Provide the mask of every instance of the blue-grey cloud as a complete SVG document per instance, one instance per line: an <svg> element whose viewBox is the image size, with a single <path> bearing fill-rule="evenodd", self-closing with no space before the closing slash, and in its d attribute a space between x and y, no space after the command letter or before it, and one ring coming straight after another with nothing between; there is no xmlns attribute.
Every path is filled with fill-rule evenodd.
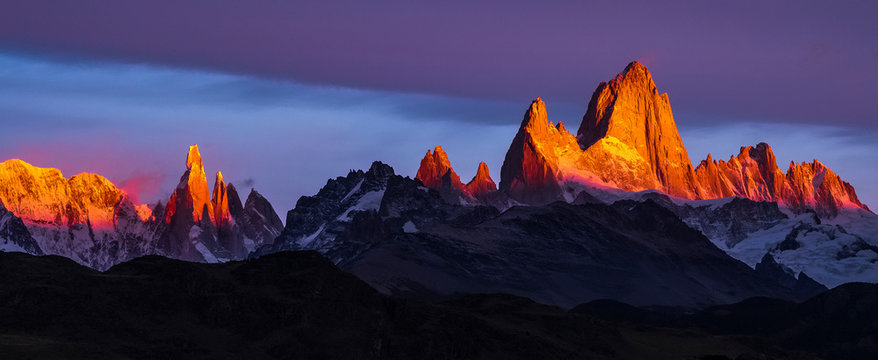
<svg viewBox="0 0 878 360"><path fill-rule="evenodd" d="M0 44L17 50L53 54L79 60L91 58L192 68L316 84L518 102L538 95L571 105L585 102L598 83L614 76L631 60L642 60L653 70L661 90L669 92L674 106L709 115L816 124L832 123L875 129L878 123L878 62L878 3L871 1L771 1L719 2L689 1L550 1L535 5L532 1L451 1L424 3L400 0L378 1L287 2L270 0L148 1L57 0L6 2L0 12ZM269 83L233 94L260 100L283 100ZM482 112L466 119L485 119Z"/></svg>
<svg viewBox="0 0 878 360"><path fill-rule="evenodd" d="M143 201L166 200L182 173L187 147L198 142L209 174L222 170L226 179L246 186L250 178L281 212L293 207L299 196L316 193L326 180L346 173L348 169L367 168L374 159L392 164L399 174L413 176L425 150L441 144L464 181L473 176L480 161L487 162L497 182L504 155L530 101L482 100L314 85L229 74L137 64L65 62L0 53L0 126L8 131L0 132L0 159L18 157L39 166L58 167L68 176L85 170L103 174L121 186L134 184L133 175L150 174L149 187L128 186L141 191ZM718 159L737 153L738 147L764 141L773 145L781 164L818 158L855 186L866 204L878 204L878 190L874 186L878 171L871 165L878 148L873 140L876 132L845 126L816 126L730 118L712 119L702 115L692 115L676 106L677 121L694 164L710 152ZM568 129L577 129L585 104L547 100L549 119L568 123Z"/></svg>

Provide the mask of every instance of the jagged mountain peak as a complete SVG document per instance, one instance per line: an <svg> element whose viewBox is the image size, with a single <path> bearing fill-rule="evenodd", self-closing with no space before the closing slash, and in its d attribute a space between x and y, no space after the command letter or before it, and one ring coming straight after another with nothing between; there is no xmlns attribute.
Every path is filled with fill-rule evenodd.
<svg viewBox="0 0 878 360"><path fill-rule="evenodd" d="M632 165L649 167L647 173L639 171L631 175L636 178L617 179L616 183L621 183L623 189L632 190L648 184L649 180L654 180L659 189L672 195L690 198L697 197L697 185L694 178L694 170L676 125L667 95L660 95L649 71L638 62L631 62L625 70L607 83L601 83L593 94L577 134L581 148L587 149L597 144L597 148L611 148L599 152L593 156L602 156L607 151L617 154L627 153L624 157L631 159L638 156L643 161L628 162ZM592 169L601 174L600 169Z"/></svg>
<svg viewBox="0 0 878 360"><path fill-rule="evenodd" d="M193 221L197 223L201 220L205 208L212 222L215 222L213 206L208 186L206 175L204 171L201 155L196 144L189 147L186 160L186 170L182 176L178 185L168 203L168 210L166 214L165 221L170 223L175 213L180 210L191 211Z"/></svg>
<svg viewBox="0 0 878 360"><path fill-rule="evenodd" d="M490 175L488 165L484 162L480 162L478 166L476 174L473 179L490 179Z"/></svg>
<svg viewBox="0 0 878 360"><path fill-rule="evenodd" d="M254 188L251 188L249 193L245 202L260 201L266 198Z"/></svg>
<svg viewBox="0 0 878 360"><path fill-rule="evenodd" d="M229 200L228 206L229 208L229 212L232 217L240 217L243 212L244 207L241 201L241 199L236 188L233 183L228 183L226 187L227 197Z"/></svg>
<svg viewBox="0 0 878 360"><path fill-rule="evenodd" d="M192 167L196 165L203 168L202 158L199 151L197 144L192 144L189 148L187 155L186 164L187 169L191 169Z"/></svg>
<svg viewBox="0 0 878 360"><path fill-rule="evenodd" d="M637 61L633 61L627 65L623 71L610 81L610 83L618 83L625 82L643 87L657 93L657 88L650 72L647 67Z"/></svg>
<svg viewBox="0 0 878 360"><path fill-rule="evenodd" d="M443 186L443 178L446 177L448 178L445 183L452 188L459 191L464 191L464 186L456 172L452 168L446 152L438 144L431 153L430 149L421 161L416 177L426 186L430 188L438 189Z"/></svg>
<svg viewBox="0 0 878 360"><path fill-rule="evenodd" d="M436 146L432 152L428 150L421 162L415 178L421 181L424 186L437 190L445 201L454 204L474 203L479 201L488 201L485 195L496 192L497 188L495 183L490 177L487 166L484 162L480 163L476 174L469 183L463 184L459 176L451 166L448 156L440 146ZM499 199L493 196L493 200Z"/></svg>
<svg viewBox="0 0 878 360"><path fill-rule="evenodd" d="M855 190L852 185L842 180L838 175L825 165L814 159L811 163L803 162L797 165L793 163L787 171L785 178L789 189L782 200L786 204L795 210L803 211L810 209L816 210L818 214L831 217L836 215L841 208L858 208L870 211L869 207L859 201Z"/></svg>
<svg viewBox="0 0 878 360"><path fill-rule="evenodd" d="M558 153L563 153L567 151L580 151L575 138L569 133L551 125L548 119L545 102L539 97L532 101L526 110L519 129L512 141L508 150L501 168L500 190L506 193L515 200L527 203L547 203L560 199L560 177Z"/></svg>
<svg viewBox="0 0 878 360"><path fill-rule="evenodd" d="M715 163L715 160L713 160L712 155L709 153L708 152L706 159L702 162L711 163Z"/></svg>
<svg viewBox="0 0 878 360"><path fill-rule="evenodd" d="M554 126L548 120L545 103L539 98L532 102L525 115L520 128L509 149L501 171L500 188L515 199L528 203L543 203L572 197L565 193L563 182L593 183L634 191L657 189L679 197L698 198L698 191L694 171L676 127L666 95L659 95L648 71L638 63L632 63L621 73L607 83L603 83L595 90L576 137L568 133L563 125Z"/></svg>
<svg viewBox="0 0 878 360"><path fill-rule="evenodd" d="M551 129L558 130L550 124L548 120L545 102L538 96L530 105L525 114L520 127L533 135L550 133Z"/></svg>
<svg viewBox="0 0 878 360"><path fill-rule="evenodd" d="M266 199L251 194L245 210L232 184L226 184L222 172L216 172L212 196L209 189L198 145L191 145L187 151L186 168L167 204L160 201L153 206L133 203L130 196L103 176L84 172L65 179L58 169L39 168L17 159L0 163L0 201L9 211L0 211L0 249L65 256L83 264L102 270L122 261L149 254L161 254L184 260L214 262L242 258L257 246L273 240L281 231L283 224Z"/></svg>
<svg viewBox="0 0 878 360"><path fill-rule="evenodd" d="M556 129L560 132L568 132L566 128L562 122L560 120L556 126Z"/></svg>
<svg viewBox="0 0 878 360"><path fill-rule="evenodd" d="M447 153L442 149L441 145L436 145L433 150L434 154L434 156L443 161L448 164L448 160ZM429 149L428 152L429 154Z"/></svg>
<svg viewBox="0 0 878 360"><path fill-rule="evenodd" d="M468 193L477 198L483 197L485 195L492 192L497 191L496 185L491 178L487 164L483 162L480 162L476 173L470 182L465 185Z"/></svg>
<svg viewBox="0 0 878 360"><path fill-rule="evenodd" d="M103 176L86 172L65 178L59 169L37 167L19 159L11 159L0 164L0 199L9 211L27 222L31 221L40 223L62 225L85 224L93 228L112 229L114 225L113 216L116 205L121 201L129 199L124 192Z"/></svg>
<svg viewBox="0 0 878 360"><path fill-rule="evenodd" d="M229 203L227 186L223 179L222 173L219 170L216 174L214 187L211 201L214 211L213 220L217 226L224 226L228 224L231 218Z"/></svg>
<svg viewBox="0 0 878 360"><path fill-rule="evenodd" d="M738 196L760 201L773 201L785 205L796 212L813 210L823 217L835 217L840 208L858 208L869 210L867 206L859 201L853 187L839 178L834 172L819 161L797 163L792 160L786 173L778 167L776 157L770 145L763 142L756 145L740 147L739 154L731 157L729 161L710 162L710 157L696 168L696 175L698 179L702 198L715 198L733 196Z"/></svg>
<svg viewBox="0 0 878 360"><path fill-rule="evenodd" d="M764 142L761 142L754 146L741 146L739 154L739 158L744 157L748 157L753 159L761 163L776 163L776 158L774 153L770 145Z"/></svg>
<svg viewBox="0 0 878 360"><path fill-rule="evenodd" d="M700 163L697 170L693 167L674 120L667 94L660 94L648 69L638 62L632 62L614 78L598 86L591 98L576 137L571 136L560 122L555 126L548 119L545 103L539 97L532 102L526 111L520 127L508 150L501 169L500 190L519 202L531 204L542 204L557 200L572 200L581 186L606 186L628 191L656 190L685 199L708 199L738 196L760 201L776 201L799 210L815 207L823 215L833 216L841 206L868 209L857 200L852 186L840 180L819 162L807 166L791 164L794 173L808 173L796 177L779 170L773 149L766 143L741 147L737 156L731 155L727 161L715 160L711 154Z"/></svg>
<svg viewBox="0 0 878 360"><path fill-rule="evenodd" d="M390 166L379 161L374 161L371 165L367 173L377 178L387 178L395 175L394 169Z"/></svg>
<svg viewBox="0 0 878 360"><path fill-rule="evenodd" d="M530 105L526 111L521 124L520 128L516 137L520 135L527 135L536 142L541 143L565 143L574 137L567 131L565 126L559 121L557 125L553 124L548 118L545 102L538 96Z"/></svg>

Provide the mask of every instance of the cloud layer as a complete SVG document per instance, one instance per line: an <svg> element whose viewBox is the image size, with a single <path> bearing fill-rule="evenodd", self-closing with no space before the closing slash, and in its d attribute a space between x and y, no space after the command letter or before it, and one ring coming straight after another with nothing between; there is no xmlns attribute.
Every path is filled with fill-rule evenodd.
<svg viewBox="0 0 878 360"><path fill-rule="evenodd" d="M413 176L425 151L440 144L448 153L454 167L465 181L474 175L479 161L486 161L497 182L501 163L529 102L486 100L313 85L212 72L142 65L82 61L68 62L0 53L0 129L0 159L19 158L39 166L60 168L66 177L84 171L100 173L145 201L166 200L184 170L187 146L198 142L209 175L218 170L244 194L254 185L273 202L280 214L293 207L299 196L315 194L328 178L345 175L348 169L366 169L374 159L389 163L400 175ZM743 146L765 141L773 145L782 169L791 159L800 162L818 158L856 187L863 201L874 207L878 202L878 169L871 165L878 151L875 131L839 125L805 125L751 121L735 118L697 118L672 101L683 139L695 165L710 152L717 158L727 158ZM567 122L569 129L577 129L585 107L546 96L549 120Z"/></svg>
<svg viewBox="0 0 878 360"><path fill-rule="evenodd" d="M200 1L52 1L6 3L0 15L0 46L79 58L104 59L196 68L317 84L519 102L539 96L570 104L586 103L596 83L607 80L632 60L641 60L652 70L662 89L668 91L675 106L700 115L691 121L704 123L719 116L760 121L841 125L874 129L878 127L878 6L874 1L749 1L727 2L681 1L670 2L564 1L482 1L478 2L344 1L317 2L204 0ZM497 121L489 116L472 116L473 121ZM258 98L264 88L253 88L249 95Z"/></svg>

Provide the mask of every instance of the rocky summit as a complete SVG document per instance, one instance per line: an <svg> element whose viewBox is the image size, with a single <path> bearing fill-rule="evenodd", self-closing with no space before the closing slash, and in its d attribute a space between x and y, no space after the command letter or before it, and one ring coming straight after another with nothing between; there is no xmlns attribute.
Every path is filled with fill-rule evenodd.
<svg viewBox="0 0 878 360"><path fill-rule="evenodd" d="M413 179L397 174L389 165L376 161L366 170L358 170L330 180L315 194L300 198L283 223L267 199L251 188L244 203L238 189L218 171L210 188L198 145L189 147L179 181L166 203L138 204L103 176L85 173L66 178L57 170L34 167L18 159L0 163L0 250L64 256L99 270L139 256L156 254L187 261L212 263L259 257L286 250L315 250L384 293L441 300L462 293L490 291L510 293L565 307L605 297L638 305L696 308L764 295L800 301L828 286L878 279L878 217L859 201L853 187L819 161L792 164L783 172L769 144L748 145L726 161L709 156L693 169L672 113L668 95L660 92L647 68L634 61L614 78L597 86L575 135L561 122L550 121L546 103L538 97L528 106L503 160L498 187L483 161L470 181L464 184L441 145L427 151Z"/></svg>
<svg viewBox="0 0 878 360"><path fill-rule="evenodd" d="M854 188L817 160L812 163L792 164L786 174L779 169L773 152L767 144L742 147L738 156L726 161L716 161L710 156L697 167L693 168L671 112L668 95L659 93L650 73L643 65L633 62L608 83L601 83L593 94L576 136L569 133L561 122L556 125L548 119L545 103L538 97L527 109L522 123L507 152L501 171L500 189L516 201L531 204L544 204L558 200L572 201L585 186L596 186L627 191L657 190L682 199L695 200L713 199L737 196L759 201L778 202L795 212L816 211L824 216L835 217L841 208L870 210L858 200Z"/></svg>
<svg viewBox="0 0 878 360"><path fill-rule="evenodd" d="M586 151L580 162L580 168L595 174L605 181L611 181L621 188L627 190L637 190L641 186L653 181L654 188L674 196L692 199L698 197L698 188L688 154L676 126L667 93L659 93L650 73L646 67L637 62L632 62L618 75L607 83L601 83L593 94L577 134L580 145ZM608 158L633 166L638 171L620 172L617 164L602 162Z"/></svg>
<svg viewBox="0 0 878 360"><path fill-rule="evenodd" d="M233 186L225 183L221 173L217 173L212 197L209 190L198 145L189 147L185 163L186 169L167 204L135 204L125 192L99 174L83 173L65 179L58 169L38 168L15 158L0 164L0 197L4 208L0 213L0 234L4 235L3 250L64 256L96 269L105 269L122 261L149 254L159 254L184 260L213 262L244 258L256 247L273 241L282 229L282 224L270 204L254 190L243 207Z"/></svg>
<svg viewBox="0 0 878 360"><path fill-rule="evenodd" d="M439 190L443 197L452 202L465 204L478 202L485 203L496 202L496 185L490 176L488 166L483 161L479 165L476 174L471 181L466 184L462 183L459 176L452 167L447 154L440 146L436 146L432 152L428 150L419 167L415 177L427 187Z"/></svg>
<svg viewBox="0 0 878 360"><path fill-rule="evenodd" d="M597 299L609 298L644 306L695 308L741 300L753 296L768 296L800 300L826 289L820 285L812 287L798 285L801 274L764 275L718 249L710 240L658 201L619 201L611 205L599 203L575 204L560 202L539 206L514 206L502 212L491 206L477 206L448 202L438 190L425 187L421 181L397 175L387 165L375 162L368 171L354 171L330 181L314 196L302 197L288 216L284 232L276 241L257 250L256 257L284 250L317 250L345 270L354 274L384 293L431 300L444 299L462 293L502 292L525 296L540 302L566 307Z"/></svg>
<svg viewBox="0 0 878 360"><path fill-rule="evenodd" d="M467 192L477 198L483 198L497 191L497 187L490 175L488 167L484 162L480 162L476 174L470 182L466 184L466 188Z"/></svg>
<svg viewBox="0 0 878 360"><path fill-rule="evenodd" d="M472 182L464 186L452 168L447 153L438 146L423 159L416 177L427 188L434 189L448 205L489 206L508 213L518 211L516 206L546 207L559 201L576 205L612 205L620 201L653 201L672 212L689 226L702 232L717 247L753 268L765 259L772 259L794 278L813 278L823 284L834 286L851 281L875 281L878 277L878 238L878 218L859 200L853 187L816 159L810 163L791 163L786 173L781 170L771 147L764 143L742 147L738 155L718 162L710 155L693 169L672 113L668 95L659 91L648 69L633 61L618 75L595 89L575 137L561 122L550 121L544 100L538 98L530 104L508 149L501 170L498 192L486 180L487 195L477 196L473 187L483 175L482 165ZM407 234L427 232L427 226L412 219ZM467 236L480 237L486 232L477 231ZM520 229L509 236L515 238L525 231ZM551 230L558 237L559 227ZM489 233L503 233L496 228Z"/></svg>

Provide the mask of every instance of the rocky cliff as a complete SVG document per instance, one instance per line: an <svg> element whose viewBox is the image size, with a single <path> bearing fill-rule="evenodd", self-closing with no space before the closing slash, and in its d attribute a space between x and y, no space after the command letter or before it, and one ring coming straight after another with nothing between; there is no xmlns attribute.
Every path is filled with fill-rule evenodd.
<svg viewBox="0 0 878 360"><path fill-rule="evenodd" d="M817 160L811 163L791 164L786 174L780 170L771 147L764 143L740 148L739 154L726 161L716 161L710 155L697 168L693 167L674 120L667 94L660 94L649 71L641 64L633 62L610 81L599 85L593 94L576 136L571 135L560 122L556 125L548 118L544 101L539 98L532 102L507 152L501 171L500 190L519 202L531 204L543 204L558 200L572 201L579 191L577 185L601 186L629 191L657 190L679 198L695 200L736 196L754 200L778 202L796 212L814 210L823 216L834 217L841 208L869 209L857 199L854 188Z"/></svg>
<svg viewBox="0 0 878 360"><path fill-rule="evenodd" d="M226 184L221 173L217 173L212 197L207 183L202 161L197 145L192 145L187 154L185 171L167 204L134 204L128 195L107 179L97 174L83 173L65 179L58 169L36 167L17 159L0 163L0 200L6 210L0 211L0 250L27 252L33 254L61 255L97 269L105 269L122 261L149 254L158 254L185 260L212 262L243 258L260 244L272 242L284 226L270 204L253 190L243 207L232 184Z"/></svg>

